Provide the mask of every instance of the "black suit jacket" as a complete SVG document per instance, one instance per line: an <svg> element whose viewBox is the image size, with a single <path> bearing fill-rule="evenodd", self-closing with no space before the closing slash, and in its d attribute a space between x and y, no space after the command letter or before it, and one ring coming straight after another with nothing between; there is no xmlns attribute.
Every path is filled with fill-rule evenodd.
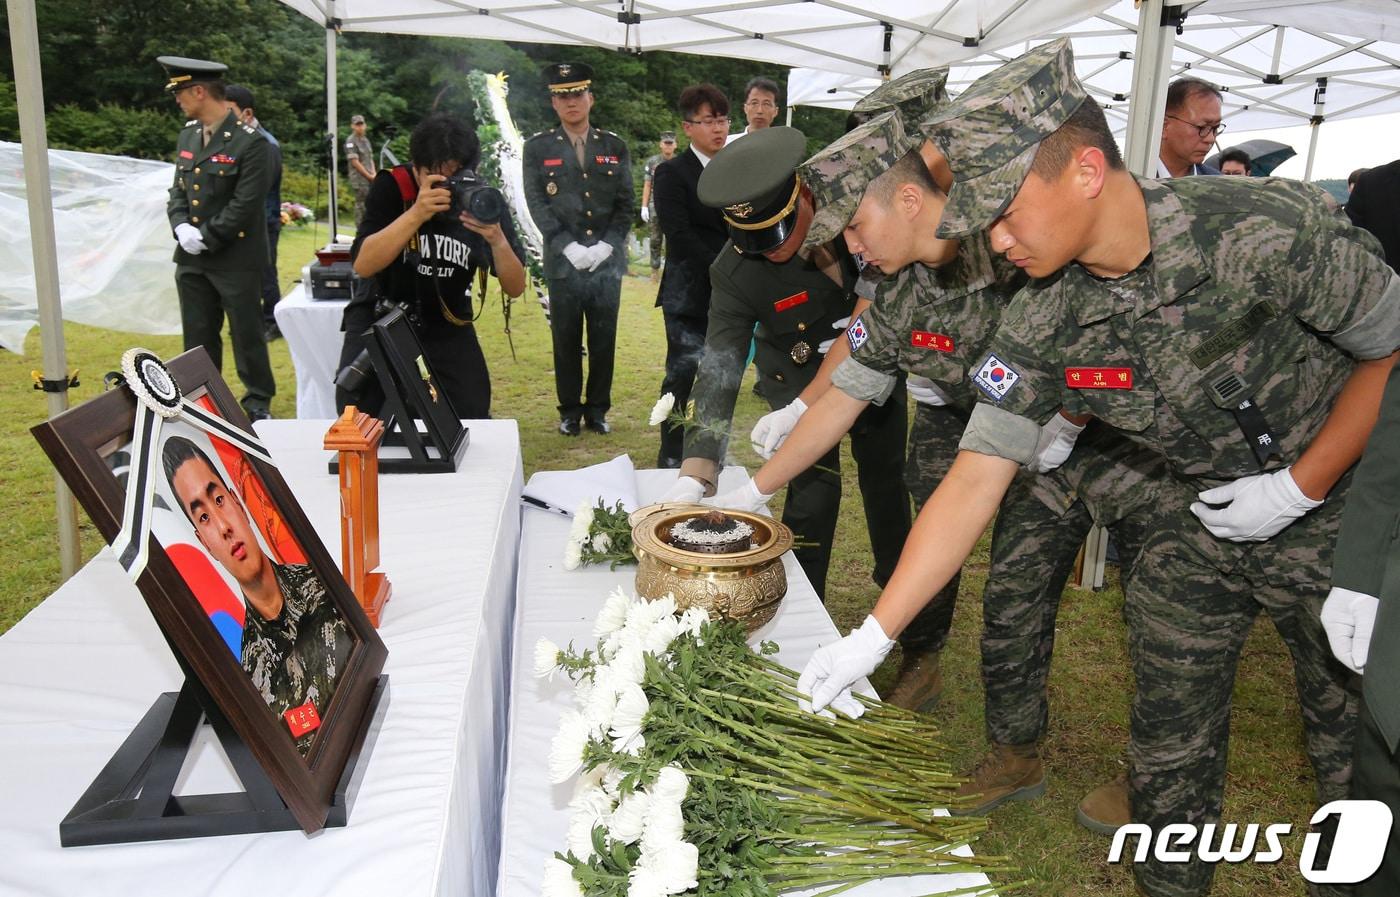
<svg viewBox="0 0 1400 897"><path fill-rule="evenodd" d="M710 295L709 268L729 237L720 210L703 206L698 199L697 185L704 168L693 150L688 150L657 167L653 180L653 198L657 215L666 240L666 261L656 304L671 314L702 317L708 313Z"/></svg>
<svg viewBox="0 0 1400 897"><path fill-rule="evenodd" d="M1352 222L1373 234L1381 243L1387 263L1396 271L1400 271L1400 159L1371 169L1360 177L1345 207Z"/></svg>

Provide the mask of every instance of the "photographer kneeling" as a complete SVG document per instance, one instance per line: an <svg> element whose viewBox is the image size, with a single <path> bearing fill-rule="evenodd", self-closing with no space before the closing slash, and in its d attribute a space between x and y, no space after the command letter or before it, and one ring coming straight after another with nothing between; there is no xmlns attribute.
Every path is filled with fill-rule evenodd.
<svg viewBox="0 0 1400 897"><path fill-rule="evenodd" d="M523 292L526 281L521 250L507 206L499 191L483 183L474 175L480 152L477 135L454 116L438 113L423 120L412 132L409 149L412 164L378 172L367 197L365 216L350 251L355 273L364 278L346 310L341 328L345 333L335 397L339 410L350 404L376 415L383 400L374 377L345 377L348 365L367 372L364 332L393 305L402 308L413 325L436 382L459 417L473 419L490 417L490 385L488 369L473 324L472 286L478 272L494 274L506 296L514 299Z"/></svg>

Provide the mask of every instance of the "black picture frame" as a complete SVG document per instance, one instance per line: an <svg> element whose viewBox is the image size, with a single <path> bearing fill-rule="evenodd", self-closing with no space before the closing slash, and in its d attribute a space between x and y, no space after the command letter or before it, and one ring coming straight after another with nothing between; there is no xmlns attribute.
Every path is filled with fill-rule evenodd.
<svg viewBox="0 0 1400 897"><path fill-rule="evenodd" d="M337 821L332 812L338 804L343 820L345 794L376 716L387 706L387 677L381 675L388 651L277 469L250 454L244 455L354 640L308 753L303 757L285 726L265 701L154 534L150 538L148 563L135 583L187 679L177 701L173 693L163 695L70 815L70 822L86 820L93 824L61 833L65 844L185 837L298 827L309 834ZM138 400L122 385L32 428L34 435L104 539L111 544L121 531L124 491L106 456L132 440ZM161 766L176 762L169 748L187 728L195 707L213 726L247 790L242 800L207 802L203 824L188 821L199 809L162 796L166 806L152 806L151 795L135 795L135 786L121 778L161 776ZM253 432L251 424L203 349L197 347L168 363L169 371L190 401L207 396L220 418L245 431ZM139 746L148 741L151 752L143 757Z"/></svg>

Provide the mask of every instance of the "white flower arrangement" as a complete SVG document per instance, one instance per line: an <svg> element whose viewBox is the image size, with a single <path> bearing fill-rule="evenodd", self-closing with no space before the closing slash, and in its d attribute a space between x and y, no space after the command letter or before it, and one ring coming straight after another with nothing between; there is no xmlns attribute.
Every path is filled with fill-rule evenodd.
<svg viewBox="0 0 1400 897"><path fill-rule="evenodd" d="M582 565L608 563L611 570L622 564L636 563L632 550L631 524L620 500L610 509L599 499L596 504L587 500L581 503L574 515L564 551L564 569L573 570Z"/></svg>
<svg viewBox="0 0 1400 897"><path fill-rule="evenodd" d="M564 851L546 863L540 892L546 897L666 897L677 894L760 896L817 887L827 894L876 878L937 872L1011 872L1002 857L956 857L950 848L973 840L985 827L985 819L937 815L933 807L955 805L957 785L928 721L907 711L862 698L867 711L858 719L818 716L798 710L795 674L771 660L771 642L751 651L740 623L712 620L701 607L679 611L673 598L648 603L617 589L607 599L593 625L596 648L578 653L542 639L535 649L535 674L545 677L563 671L574 682L573 707L563 713L549 756L549 779L557 785L577 776ZM958 892L979 897L1003 893L1023 882Z"/></svg>

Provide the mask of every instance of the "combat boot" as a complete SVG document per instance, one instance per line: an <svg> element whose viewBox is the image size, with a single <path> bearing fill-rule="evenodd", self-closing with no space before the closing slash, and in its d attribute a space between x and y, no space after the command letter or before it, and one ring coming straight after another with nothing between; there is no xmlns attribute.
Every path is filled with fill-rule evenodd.
<svg viewBox="0 0 1400 897"><path fill-rule="evenodd" d="M1036 744L1010 745L993 743L992 747L969 775L969 780L959 787L956 793L959 798L976 798L977 804L949 809L954 816L982 815L1007 802L1033 800L1045 794L1046 785L1042 761Z"/></svg>
<svg viewBox="0 0 1400 897"><path fill-rule="evenodd" d="M921 713L931 712L936 706L941 696L943 686L938 651L905 655L893 689L887 699L888 703L909 710Z"/></svg>
<svg viewBox="0 0 1400 897"><path fill-rule="evenodd" d="M1094 832L1110 836L1114 835L1118 829L1131 821L1127 775L1123 773L1108 782L1103 784L1090 791L1079 803L1076 813L1076 819L1083 826Z"/></svg>

